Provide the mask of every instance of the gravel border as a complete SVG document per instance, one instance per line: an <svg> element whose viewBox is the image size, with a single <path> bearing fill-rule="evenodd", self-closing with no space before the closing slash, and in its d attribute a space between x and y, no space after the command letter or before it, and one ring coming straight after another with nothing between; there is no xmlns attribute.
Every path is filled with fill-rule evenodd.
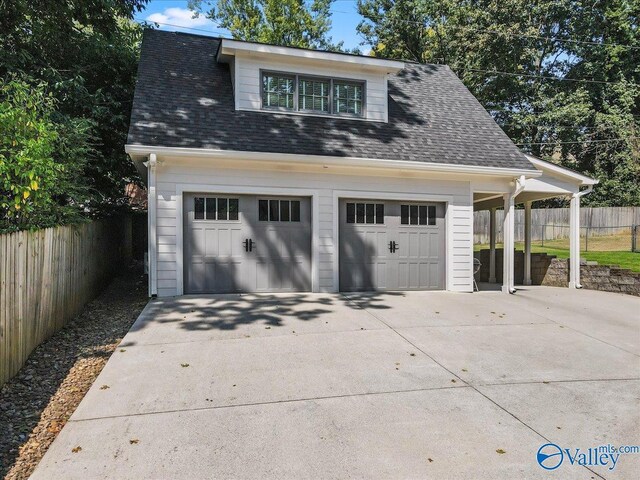
<svg viewBox="0 0 640 480"><path fill-rule="evenodd" d="M35 349L17 375L2 386L0 392L0 477L5 475L5 480L27 479L78 405L106 363L110 356L148 301L146 280L139 267L130 269L125 275L115 278L102 294L86 306L80 314L68 323L65 327Z"/></svg>

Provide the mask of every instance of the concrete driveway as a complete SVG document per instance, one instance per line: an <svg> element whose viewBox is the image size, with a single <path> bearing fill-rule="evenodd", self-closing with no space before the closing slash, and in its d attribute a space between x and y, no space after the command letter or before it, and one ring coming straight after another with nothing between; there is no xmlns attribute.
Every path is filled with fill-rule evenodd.
<svg viewBox="0 0 640 480"><path fill-rule="evenodd" d="M543 479L640 478L640 454L621 455L615 467L571 465L566 455L558 469L549 472L538 465L535 454L545 442L583 452L600 445L640 445L640 299L616 294L529 286L511 297L495 292L468 294L429 292L374 294L301 294L183 297L151 301L33 474L34 479L141 478L330 478Z"/></svg>

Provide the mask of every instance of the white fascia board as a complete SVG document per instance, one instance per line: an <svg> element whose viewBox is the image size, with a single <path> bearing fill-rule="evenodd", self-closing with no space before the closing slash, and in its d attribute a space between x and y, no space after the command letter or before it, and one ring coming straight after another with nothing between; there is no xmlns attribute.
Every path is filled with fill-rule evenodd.
<svg viewBox="0 0 640 480"><path fill-rule="evenodd" d="M541 176L542 172L538 170L524 169L517 169L424 162L348 157L272 153L196 148L147 146L143 145L126 145L125 150L131 157L148 155L154 153L160 156L168 156L188 158L216 158L300 164L313 165L325 165L370 168L382 168L423 171L507 177L518 177L523 175L528 178Z"/></svg>
<svg viewBox="0 0 640 480"><path fill-rule="evenodd" d="M384 70L389 73L394 73L400 71L405 67L405 63L400 61L382 59L371 57L312 50L240 41L228 39L222 39L221 47L218 52L218 57L234 56L238 52L244 52L254 54L281 55L295 59L322 60L358 66Z"/></svg>
<svg viewBox="0 0 640 480"><path fill-rule="evenodd" d="M569 179L574 183L578 183L580 185L594 185L599 183L599 180L587 176L555 164L527 154L524 154L527 158L535 167L552 175L560 176Z"/></svg>

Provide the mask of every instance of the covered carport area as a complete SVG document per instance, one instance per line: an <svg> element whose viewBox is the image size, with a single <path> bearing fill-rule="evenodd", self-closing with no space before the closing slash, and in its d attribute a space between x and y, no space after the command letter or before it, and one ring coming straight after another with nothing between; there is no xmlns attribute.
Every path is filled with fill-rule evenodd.
<svg viewBox="0 0 640 480"><path fill-rule="evenodd" d="M503 280L502 289L503 293L515 293L515 253L515 205L524 205L524 285L531 285L531 211L533 202L556 197L568 197L570 201L570 233L569 288L581 288L580 279L580 201L581 197L591 192L598 180L527 154L530 162L542 173L538 176L531 178L520 177L511 182L509 191L498 191L474 190L473 195L474 211L490 210L489 235L489 283L496 283L496 248L497 230L496 211L500 208L504 209L503 226Z"/></svg>

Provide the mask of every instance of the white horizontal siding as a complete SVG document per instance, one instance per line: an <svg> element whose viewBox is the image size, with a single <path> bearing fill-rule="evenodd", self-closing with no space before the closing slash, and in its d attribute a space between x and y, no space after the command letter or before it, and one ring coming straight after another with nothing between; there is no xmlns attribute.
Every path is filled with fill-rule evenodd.
<svg viewBox="0 0 640 480"><path fill-rule="evenodd" d="M400 200L416 194L441 196L451 200L447 213L448 228L447 233L448 257L447 266L447 288L456 291L472 291L472 211L469 182L421 179L402 177L293 172L270 170L223 168L198 164L174 163L167 159L157 170L159 200L157 233L158 249L158 296L176 295L178 270L177 259L177 226L178 190L197 192L204 185L227 185L231 187L281 188L284 196L287 188L299 188L317 192L318 211L313 211L311 215L317 215L318 230L316 239L317 257L317 288L321 291L336 291L338 287L334 273L335 257L337 252L334 211L334 191L347 191L378 192L386 198L396 198Z"/></svg>
<svg viewBox="0 0 640 480"><path fill-rule="evenodd" d="M451 237L448 242L451 249L451 263L448 267L449 279L449 289L453 291L472 291L473 286L473 208L468 201L466 205L452 205L450 215L450 233Z"/></svg>
<svg viewBox="0 0 640 480"><path fill-rule="evenodd" d="M175 244L176 242L176 236L174 235L162 235L158 240L158 245L169 244ZM174 222L175 224L175 220L174 218Z"/></svg>
<svg viewBox="0 0 640 480"><path fill-rule="evenodd" d="M358 80L366 83L365 91L366 95L365 102L366 120L377 121L387 121L387 78L385 74L362 71L359 65L344 66L340 65L326 66L302 65L298 62L285 61L277 62L272 60L268 60L238 56L235 60L235 69L237 76L235 83L236 107L240 109L261 110L261 84L260 71L264 70Z"/></svg>

